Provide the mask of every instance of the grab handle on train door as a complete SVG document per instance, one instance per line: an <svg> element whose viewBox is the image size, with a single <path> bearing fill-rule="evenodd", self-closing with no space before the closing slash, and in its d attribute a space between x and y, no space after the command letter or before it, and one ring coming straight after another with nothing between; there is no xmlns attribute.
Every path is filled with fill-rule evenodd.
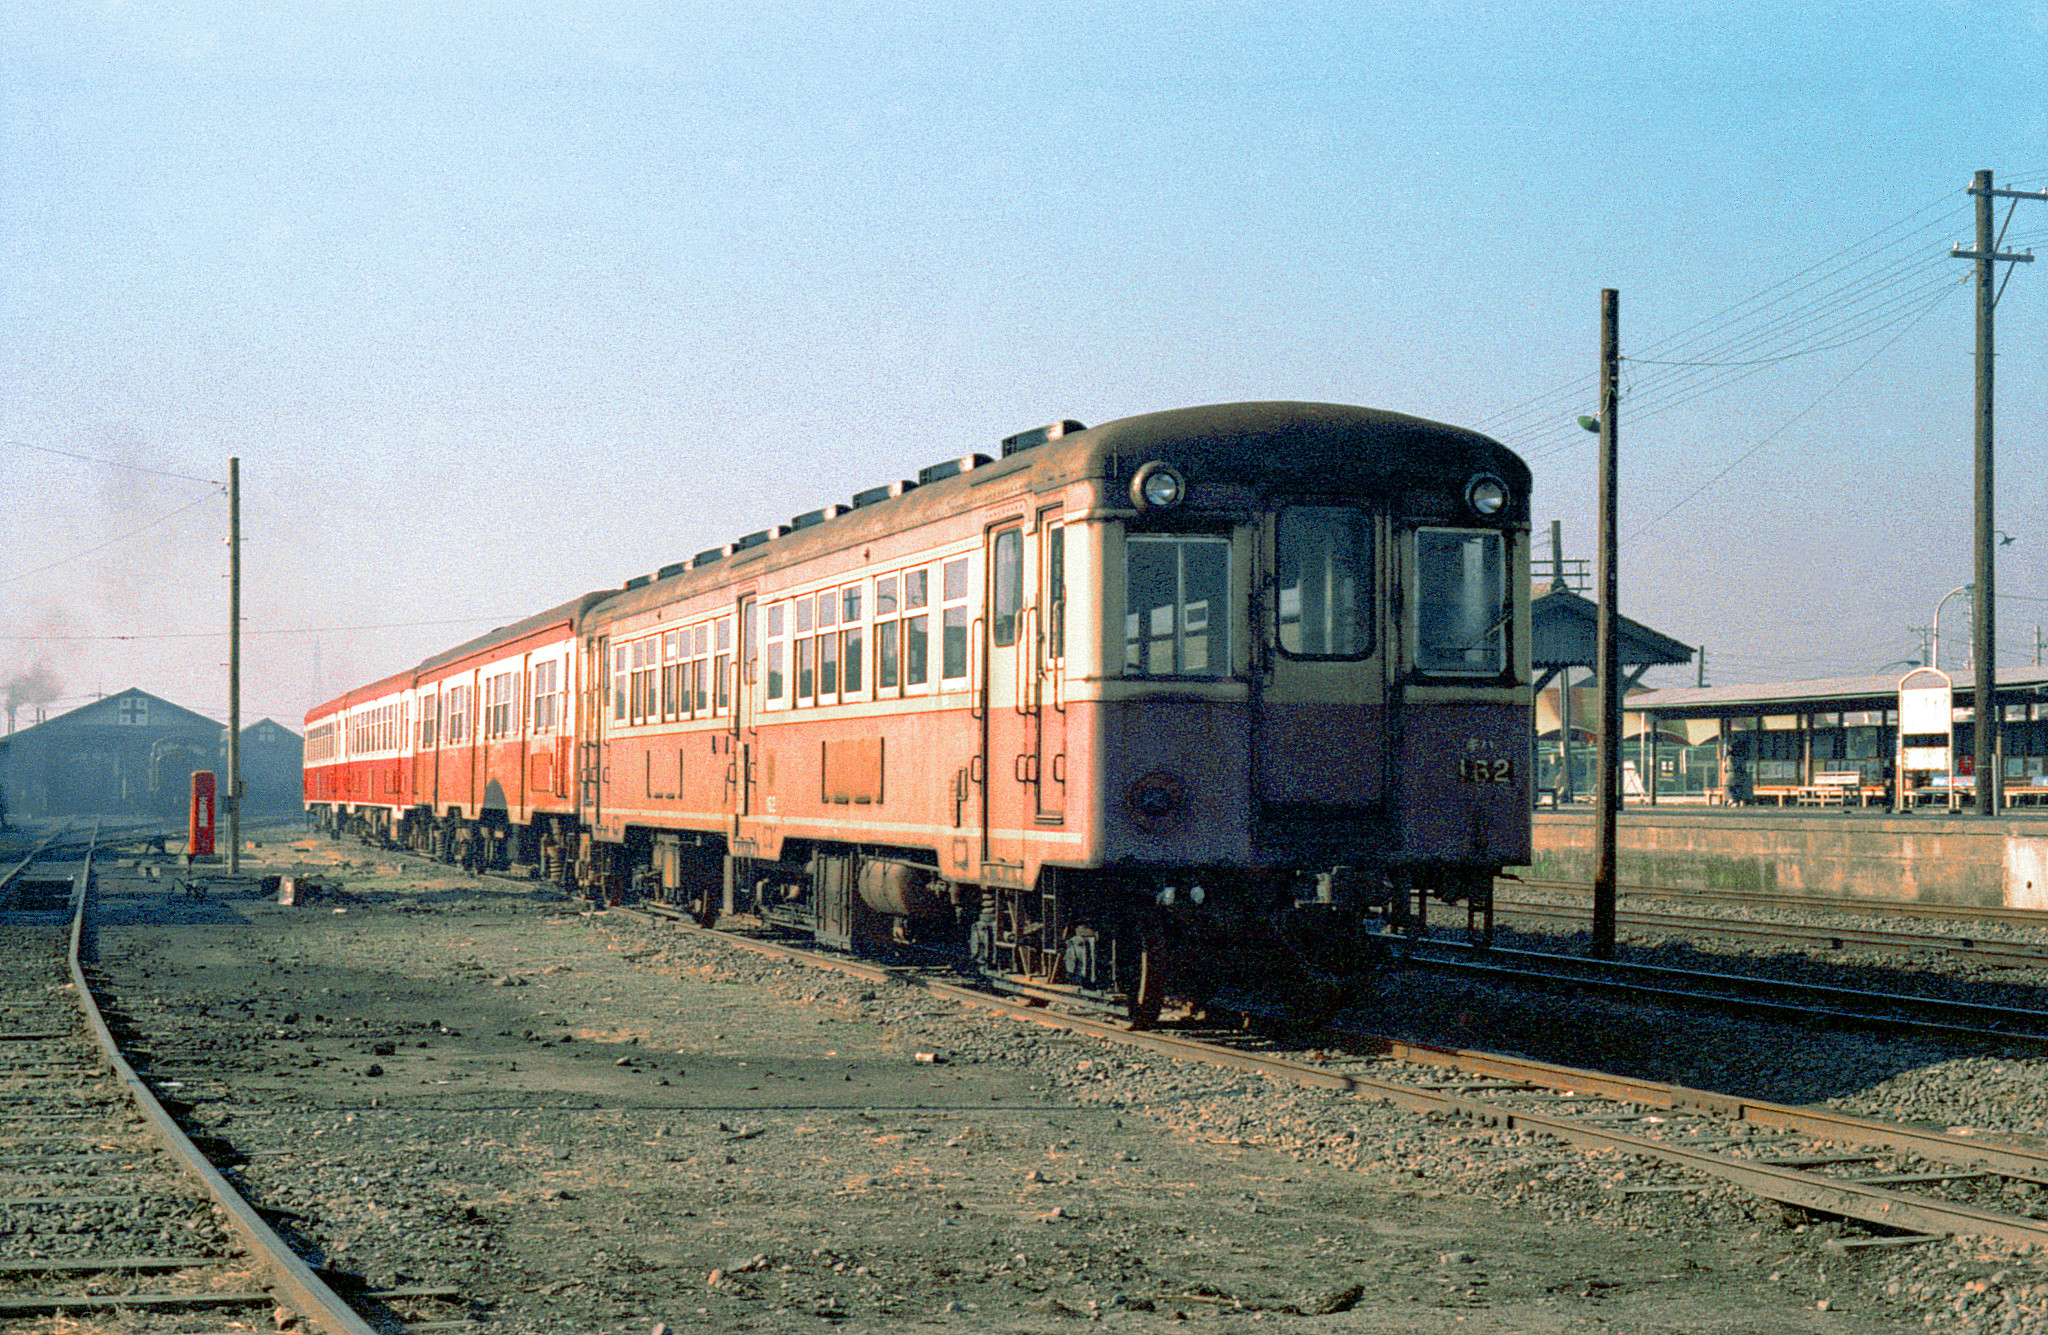
<svg viewBox="0 0 2048 1335"><path fill-rule="evenodd" d="M1015 640L1015 672L1013 709L1018 716L1029 717L1036 713L1036 693L1038 678L1036 670L1037 623L1036 606L1032 604L1019 608L1019 632Z"/></svg>
<svg viewBox="0 0 2048 1335"><path fill-rule="evenodd" d="M970 623L967 644L968 656L967 669L971 694L970 717L976 720L983 720L988 716L989 704L988 657L983 645L983 637L986 631L984 618L976 617ZM941 634L943 638L944 631L942 622Z"/></svg>

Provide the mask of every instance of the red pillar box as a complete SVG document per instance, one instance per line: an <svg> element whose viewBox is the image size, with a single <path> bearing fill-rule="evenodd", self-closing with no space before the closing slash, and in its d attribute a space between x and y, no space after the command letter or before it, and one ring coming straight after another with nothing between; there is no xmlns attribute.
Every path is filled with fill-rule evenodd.
<svg viewBox="0 0 2048 1335"><path fill-rule="evenodd" d="M191 775L191 797L190 802L187 853L189 857L212 856L215 850L216 775L209 771L194 771Z"/></svg>

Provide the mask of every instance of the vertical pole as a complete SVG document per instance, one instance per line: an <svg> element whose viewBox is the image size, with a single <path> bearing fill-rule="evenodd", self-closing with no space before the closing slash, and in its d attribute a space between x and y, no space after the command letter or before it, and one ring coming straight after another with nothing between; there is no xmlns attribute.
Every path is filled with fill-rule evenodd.
<svg viewBox="0 0 2048 1335"><path fill-rule="evenodd" d="M1641 730L1639 734L1640 750L1643 767L1642 776L1646 805L1657 806L1658 794L1659 753L1656 726L1656 715L1645 710L1639 717Z"/></svg>
<svg viewBox="0 0 2048 1335"><path fill-rule="evenodd" d="M240 765L240 645L241 635L240 580L239 457L230 459L229 486L230 533L229 644L229 686L227 760L227 788L224 802L229 850L228 874L238 876L240 867L240 804L242 792Z"/></svg>
<svg viewBox="0 0 2048 1335"><path fill-rule="evenodd" d="M1602 959L1614 956L1617 921L1617 811L1621 802L1620 779L1621 720L1618 640L1617 499L1618 369L1618 289L1602 289L1599 439L1599 598L1597 620L1597 661L1599 712L1592 939L1593 955Z"/></svg>
<svg viewBox="0 0 2048 1335"><path fill-rule="evenodd" d="M1573 707L1571 693L1570 666L1564 666L1559 673L1560 772L1558 789L1560 805L1577 800L1571 768L1571 736L1573 725Z"/></svg>
<svg viewBox="0 0 2048 1335"><path fill-rule="evenodd" d="M1973 185L1976 207L1975 553L1975 592L1973 598L1974 695L1974 801L1977 816L1992 816L1998 811L1997 738L2000 712L1996 697L1993 496L1993 254L1992 172L1976 171Z"/></svg>

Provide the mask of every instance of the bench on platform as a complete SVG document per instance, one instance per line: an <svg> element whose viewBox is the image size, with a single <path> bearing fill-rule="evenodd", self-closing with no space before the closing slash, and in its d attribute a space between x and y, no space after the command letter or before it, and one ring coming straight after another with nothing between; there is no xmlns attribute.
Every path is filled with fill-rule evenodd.
<svg viewBox="0 0 2048 1335"><path fill-rule="evenodd" d="M1814 776L1815 783L1797 788L1795 797L1798 804L1804 806L1844 806L1853 798L1858 805L1863 805L1862 777L1859 771L1823 772Z"/></svg>

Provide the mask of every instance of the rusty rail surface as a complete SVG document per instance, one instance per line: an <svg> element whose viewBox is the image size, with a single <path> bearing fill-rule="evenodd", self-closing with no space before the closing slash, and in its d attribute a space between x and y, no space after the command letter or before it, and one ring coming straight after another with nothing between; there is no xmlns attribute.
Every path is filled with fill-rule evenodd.
<svg viewBox="0 0 2048 1335"><path fill-rule="evenodd" d="M1924 950L1965 957L1974 962L2003 967L2048 967L2048 945L1922 932L1806 924L1774 923L1741 919L1622 910L1616 916L1619 928L1667 932L1676 935L1809 944L1836 950L1858 945L1891 952ZM1591 922L1591 906L1535 903L1497 897L1493 902L1497 914L1506 920L1531 919L1574 924Z"/></svg>

